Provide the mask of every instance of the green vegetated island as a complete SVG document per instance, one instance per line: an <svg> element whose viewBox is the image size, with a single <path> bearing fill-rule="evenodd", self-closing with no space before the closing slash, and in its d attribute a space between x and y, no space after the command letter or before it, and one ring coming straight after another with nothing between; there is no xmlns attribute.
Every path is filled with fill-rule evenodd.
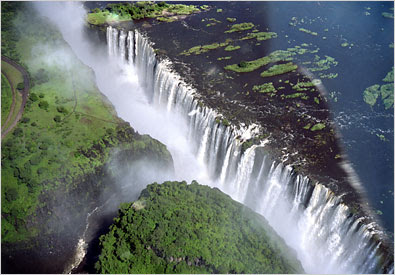
<svg viewBox="0 0 395 275"><path fill-rule="evenodd" d="M94 208L97 198L112 188L113 172L106 170L106 164L121 151L124 160L132 162L146 156L171 169L172 159L165 146L148 136L139 135L126 123L117 117L113 107L96 87L92 71L78 60L57 30L23 3L6 1L2 5L2 54L22 65L28 71L31 84L28 99L22 117L15 128L2 141L2 186L1 190L2 206L2 255L18 255L3 263L3 268L13 262L14 268L22 261L29 267L40 268L50 263L57 266L49 272L62 272L65 250L75 248L72 243L85 227L86 214ZM168 183L158 189L158 185L151 185L132 206L123 205L121 213L133 211L142 203L141 211L135 211L135 225L140 227L137 222L140 214L151 215L143 221L160 223L159 231L151 224L140 233L155 231L155 235L143 236L139 239L131 240L123 234L112 246L104 240L110 241L112 232L102 240L104 247L97 271L104 272L111 270L122 272L255 272L298 273L303 270L294 255L288 256L288 249L263 219L244 208L219 191L193 184L189 188L184 184ZM12 99L11 83L2 74L2 112L5 116L9 112ZM177 239L185 246L181 251L168 242L174 242L174 236L167 240L162 234L170 229L166 234L177 233ZM21 82L20 76L5 64L1 68L10 74L16 84ZM144 11L149 6L167 8L165 15L173 5L158 3L139 7ZM143 250L125 250L125 247L142 244ZM106 249L115 249L118 259L110 258ZM156 205L147 202L151 197L163 202ZM242 239L246 243L240 251L239 243ZM157 212L160 208L167 211L163 216ZM181 207L192 210L180 214ZM194 215L188 223L184 223L189 215ZM164 196L156 191L171 192ZM164 255L156 254L162 248ZM118 230L114 224L111 232ZM229 239L229 232L235 235ZM122 261L126 259L127 269Z"/></svg>
<svg viewBox="0 0 395 275"><path fill-rule="evenodd" d="M166 182L162 184L153 183L149 185L142 191L138 201L122 204L118 216L110 228L110 232L100 238L101 252L96 268L99 273L254 273L304 273L302 268L294 253L274 231L264 218L231 198L219 190L193 182L189 185L185 182Z"/></svg>
<svg viewBox="0 0 395 275"><path fill-rule="evenodd" d="M137 20L147 18L154 18L159 21L164 22L172 22L182 18L186 15L206 10L209 8L206 4L201 6L178 4L171 4L163 2L140 1L142 2L128 3L116 3L108 4L105 8L101 9L97 8L88 13L87 18L87 22L94 25L100 25L106 23L118 22L122 21Z"/></svg>
<svg viewBox="0 0 395 275"><path fill-rule="evenodd" d="M272 40L282 37L288 38L287 34L273 32L268 28L249 21L244 22L234 17L230 10L223 9L219 13L211 7L195 6L200 10L190 14L200 19L190 25L195 29L205 32L204 43L192 38L193 31L173 36L174 44L170 45L162 35L169 23L176 27L179 22L135 21L137 29L141 27L156 47L155 52L160 56L162 52L174 62L174 68L186 79L191 79L201 93L199 105L218 109L221 114L215 120L226 126L231 124L238 125L241 121L246 124L258 120L262 130L259 136L270 137L272 146L279 148L286 147L290 152L287 164L304 163L293 167L296 171L308 174L320 182L321 176L328 171L332 172L331 176L340 180L342 173L334 171L340 167L341 153L329 113L327 99L320 91L321 81L329 81L340 76L335 70L339 62L333 57L322 53L321 49L315 44L314 40L323 39L317 29L307 25L314 21L321 21L319 17L309 21L302 18L292 17L289 28L301 32L307 41L294 45L291 38L286 42L291 45L278 49L273 49L264 47ZM259 143L256 136L243 143L243 149ZM182 65L177 69L178 64L184 63L190 65L192 70L188 75L183 75ZM110 10L107 5L107 11L119 17L119 12L115 9ZM215 73L206 72L209 66L215 67ZM245 103L248 107L238 105L236 101ZM286 141L285 135L296 137ZM274 148L271 153L281 155ZM253 49L253 54L242 54ZM328 165L338 167L333 169L328 169ZM162 8L162 14L166 14L166 8ZM315 75L305 74L306 70ZM329 92L335 98L335 92ZM152 18L156 18L153 10ZM327 33L329 28L322 31ZM284 143L278 142L284 139ZM315 171L315 175L310 174Z"/></svg>
<svg viewBox="0 0 395 275"><path fill-rule="evenodd" d="M2 253L12 254L14 250L33 251L38 247L54 252L54 256L62 254L61 249L52 241L67 231L80 229L85 226L86 213L93 208L96 197L110 187L111 177L104 167L110 160L115 149L123 151L130 162L143 156L149 156L170 167L171 157L165 146L148 136L141 136L115 115L113 108L96 87L92 72L77 59L58 31L22 3L14 2L2 2L2 54L21 64L29 73L31 84L30 94L23 115L16 128L2 140ZM192 184L188 186L182 182L148 186L136 203L123 205L110 233L102 238L103 251L96 268L100 272L133 272L146 273L163 272L205 273L209 272L230 273L234 272L253 273L298 273L303 271L294 256L284 256L285 246L263 219L250 212L218 191ZM221 21L212 18L202 23L207 28L214 28L222 24L229 24L224 32L229 38L214 43L182 49L178 54L187 58L217 50L223 51L224 55L216 60L228 63L223 66L226 78L232 79L247 73L259 72L261 82L245 88L241 93L258 95L266 100L276 98L287 102L287 108L300 108L306 100L318 105L324 100L315 87L321 81L300 77L292 81L272 78L297 72L300 64L318 75L319 79L332 79L339 75L332 70L338 63L332 56L318 56L319 49L310 43L275 51L256 59L229 63L234 53L241 50L241 42L248 41L256 45L277 37L277 33L261 30L251 22L238 22L236 18L229 17ZM159 24L171 23L190 14L208 11L211 7L158 2L111 3L102 9L95 9L87 15L87 22L93 25L101 25L114 22L155 18ZM329 132L328 121L305 116L297 121L300 128L314 135L314 145L324 146L333 138L334 132ZM391 82L366 89L364 100L373 107L380 95L386 108L393 106L393 93L389 93ZM12 101L11 83L19 84L18 76L8 67L8 72L14 80L9 82L2 73L2 116L10 112ZM51 63L45 58L52 49L60 49L67 58L67 63L54 62L63 58L55 55ZM71 228L72 221L64 222L66 217L81 222ZM301 32L317 36L315 32L300 27ZM183 213L178 203L194 211ZM229 126L229 121L224 117L220 122ZM245 242L250 247L234 248ZM155 201L160 201L169 207L160 207ZM203 214L213 219L199 220ZM251 146L256 141L250 140L244 144ZM205 239L206 235L214 238L215 242ZM39 48L44 40L47 48ZM303 60L303 56L311 56L309 60ZM174 246L178 241L182 250ZM262 237L265 242L255 241ZM62 205L61 212L56 205ZM228 251L229 258L223 256Z"/></svg>
<svg viewBox="0 0 395 275"><path fill-rule="evenodd" d="M377 84L370 86L364 90L363 94L363 98L366 103L372 107L376 105L376 104L381 98L381 101L385 108L386 109L393 107L394 101L394 66L391 71L387 73L387 74L382 80L382 81L387 83L381 85Z"/></svg>
<svg viewBox="0 0 395 275"><path fill-rule="evenodd" d="M190 14L202 11L206 11L211 8L206 5L200 6L176 4L168 4L164 2L157 3L153 2L138 2L136 3L130 3L108 4L104 9L94 9L88 14L87 21L94 25L100 25L117 21L137 20L145 18L155 18L159 21L172 22L177 20L177 16L182 15ZM295 55L315 54L319 51L319 48L311 49L311 45L304 43L302 45L293 47L286 50L279 50L257 60L247 61L243 61L237 64L224 66L224 70L229 70L240 73L245 72L250 72L273 63L283 62L287 63L273 65L261 73L262 77L276 76L296 71L299 67L294 63L286 61L299 60ZM258 46L261 42L278 37L276 32L260 31L258 27L251 22L247 22L235 23L237 18L227 17L226 21L231 24L225 34L232 34L236 33L242 36L238 38L230 37L224 41L205 45L197 45L180 53L185 56L198 55L211 51L223 48L224 51L229 52L240 50L241 46L236 44L240 41L256 39ZM313 61L308 61L303 63L313 72L317 72L320 78L336 78L338 73L324 73L328 70L337 65L337 61L333 58L326 55L324 59L316 54ZM297 91L291 95L282 93L277 93L283 99L288 99L297 98L306 100L312 98L317 105L322 99L320 95L305 94ZM202 22L209 22L205 27L210 27L223 22L213 18L202 19ZM278 91L285 90L287 83L274 89L271 93L265 95L274 97ZM217 58L218 61L231 59L231 55ZM311 34L318 35L301 27L300 30ZM256 87L252 87L251 92L258 91Z"/></svg>
<svg viewBox="0 0 395 275"><path fill-rule="evenodd" d="M64 247L73 248L74 244L67 243L83 230L87 213L92 210L101 194L111 189L113 176L106 166L115 154L122 154L126 162L131 162L147 157L172 169L172 158L164 145L146 135L140 135L131 128L129 124L117 117L113 107L97 88L92 71L78 60L59 32L25 3L13 2L2 2L1 11L2 55L6 56L21 65L28 71L30 82L29 96L22 117L14 129L3 138L1 146L1 202L2 216L1 225L2 255L22 255L26 255L22 260L27 267L40 267L41 261L54 262L64 260ZM17 72L7 64L2 62L2 117L7 117L12 99L10 84L5 78L3 72L9 74L12 82L19 83ZM16 257L6 259L1 268L6 268L8 261L18 261ZM58 269L48 271L52 273L60 273L63 263L59 262Z"/></svg>
<svg viewBox="0 0 395 275"><path fill-rule="evenodd" d="M302 65L307 66L310 71L316 72L321 79L331 79L336 78L339 74L332 72L326 73L339 63L332 57L326 56L323 58L317 55L320 49L312 47L312 44L302 43L302 44L282 50L276 50L261 58L253 60L247 60L234 64L224 66L224 70L240 73L249 73L261 69L260 77L264 78L275 77L297 72L299 66L294 63L299 62L301 56L308 55L312 55L312 61L303 61ZM241 49L241 46L237 45L240 41L256 39L257 45L262 41L272 39L277 37L277 33L273 32L261 31L251 22L232 24L225 33L232 34L237 33L239 37L229 37L225 41L204 45L198 45L183 51L179 54L185 56L198 55L222 48L226 51L235 51ZM246 92L247 96L250 92L258 92L265 96L273 97L277 96L281 98L290 100L295 98L305 100L312 98L314 103L319 104L323 99L315 87L319 83L301 78L297 83L293 83L287 80L276 87L273 82L263 81L262 85L254 85L251 90ZM231 55L217 58L218 61L232 59ZM296 107L300 107L302 104L296 103ZM293 89L293 93L285 92ZM232 75L226 77L233 79ZM233 22L236 20L227 20ZM245 86L249 86L246 82Z"/></svg>

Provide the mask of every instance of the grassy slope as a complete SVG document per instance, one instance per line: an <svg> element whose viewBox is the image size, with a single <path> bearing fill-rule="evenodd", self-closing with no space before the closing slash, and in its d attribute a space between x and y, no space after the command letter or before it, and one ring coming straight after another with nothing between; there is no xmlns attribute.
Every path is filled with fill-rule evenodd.
<svg viewBox="0 0 395 275"><path fill-rule="evenodd" d="M99 273L296 273L303 272L300 264L294 255L290 255L289 249L281 238L276 234L263 217L233 200L219 190L200 185L195 182L188 186L185 182L166 182L162 184L151 184L142 192L137 202L122 204L118 217L114 219L109 233L101 237L102 251L96 266Z"/></svg>
<svg viewBox="0 0 395 275"><path fill-rule="evenodd" d="M10 79L15 90L16 92L17 90L16 88L18 83L23 83L23 77L21 73L19 71L9 64L3 61L1 63L2 71L5 72ZM16 99L14 111L9 121L5 127L8 127L13 121L17 115L19 111L20 107L22 103L22 97L21 95L18 91L16 94L15 101ZM7 116L7 114L4 118L2 117L2 122L6 120ZM12 101L12 93L11 95L11 103ZM2 112L2 116L3 114L3 110Z"/></svg>
<svg viewBox="0 0 395 275"><path fill-rule="evenodd" d="M168 157L165 147L148 138L137 135L116 116L112 107L104 98L95 85L93 73L76 58L69 47L62 39L60 34L29 10L24 14L20 13L15 16L15 23L21 33L20 39L16 42L16 48L21 60L32 77L33 85L21 122L12 133L2 140L2 242L14 242L28 239L39 234L40 220L35 217L37 212L46 212L47 201L39 199L59 188L67 190L74 188L75 180L95 171L109 160L111 148L121 146L125 149L129 148L136 150L145 144L158 154ZM122 142L119 136L126 136Z"/></svg>
<svg viewBox="0 0 395 275"><path fill-rule="evenodd" d="M17 84L23 82L23 77L21 73L16 69L14 67L3 61L1 63L1 67L2 71L4 71L10 79L10 81L15 85L15 89Z"/></svg>
<svg viewBox="0 0 395 275"><path fill-rule="evenodd" d="M12 102L12 91L9 83L6 77L2 74L1 77L1 125L3 126L6 120L11 108Z"/></svg>
<svg viewBox="0 0 395 275"><path fill-rule="evenodd" d="M16 223L23 224L26 217L30 215L39 204L38 196L42 191L51 189L60 184L59 175L69 175L67 183L72 183L72 177L78 176L90 171L101 162L91 163L89 159L75 157L78 149L86 149L93 145L101 137L105 136L106 132L115 130L117 120L113 115L111 107L103 103L100 93L95 87L91 73L73 55L71 51L61 40L60 35L40 21L30 22L20 14L16 19L19 26L23 26L23 38L17 42L17 49L33 78L39 68L45 68L49 75L48 81L33 87L30 93L38 95L38 100L28 102L23 118L29 122L18 125L19 129L2 141L3 152L2 171L2 212L10 215L10 219L3 219L2 231L4 234L3 241L12 241L24 239L28 233L21 226L15 227ZM60 64L45 64L41 63L48 51L37 52L33 59L30 55L33 48L43 40L47 40L46 46L62 47L63 53L67 55L70 65L67 70ZM116 123L107 123L93 118L88 119L73 111L74 105L78 106L75 111L90 107L90 114ZM48 109L39 108L39 103L48 102ZM68 113L59 113L57 107L64 107ZM55 122L54 118L58 115L62 118L62 122ZM73 75L86 76L86 78L74 78Z"/></svg>

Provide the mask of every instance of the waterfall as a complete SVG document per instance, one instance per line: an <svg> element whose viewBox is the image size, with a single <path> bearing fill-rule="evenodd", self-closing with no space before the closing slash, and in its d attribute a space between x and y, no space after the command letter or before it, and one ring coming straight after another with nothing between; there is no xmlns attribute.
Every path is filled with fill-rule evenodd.
<svg viewBox="0 0 395 275"><path fill-rule="evenodd" d="M119 54L121 58L125 60L127 58L126 53L126 33L122 30L120 31L119 40Z"/></svg>
<svg viewBox="0 0 395 275"><path fill-rule="evenodd" d="M119 31L112 27L107 27L108 53L122 60L128 59L130 65L137 67L139 80L152 104L166 112L176 112L184 118L188 126L188 137L197 159L206 165L212 184L265 217L273 227L296 252L307 273L384 273L393 271L393 262L381 248L382 244L374 222L369 222L364 218L357 218L349 207L343 203L339 197L321 183L311 181L308 177L300 175L290 167L274 159L265 152L266 141L243 149L243 143L250 138L259 133L259 125L242 125L238 128L220 123L222 116L218 112L204 105L195 89L185 83L177 73L172 72L170 60L158 60L149 41L137 30L127 32Z"/></svg>

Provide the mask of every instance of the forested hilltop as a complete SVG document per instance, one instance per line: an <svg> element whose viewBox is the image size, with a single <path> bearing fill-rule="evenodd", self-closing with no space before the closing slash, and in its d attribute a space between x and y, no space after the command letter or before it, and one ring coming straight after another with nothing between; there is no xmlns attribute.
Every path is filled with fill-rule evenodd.
<svg viewBox="0 0 395 275"><path fill-rule="evenodd" d="M97 272L102 273L303 273L302 268L294 253L286 245L282 239L277 235L264 218L231 198L216 188L200 185L194 181L189 185L185 182L166 182L162 184L152 183L143 190L138 200L132 203L122 204L118 216L111 227L109 233L101 237L101 254L96 265Z"/></svg>
<svg viewBox="0 0 395 275"><path fill-rule="evenodd" d="M16 100L15 113L21 110L22 115L8 133L4 134L2 121L1 167L2 251L2 272L31 273L38 272L61 273L64 264L74 251L78 236L85 227L86 214L99 204L107 191L116 192L115 184L116 172L108 170L106 165L115 157L125 165L144 158L172 170L172 158L164 145L146 135L140 135L127 123L118 118L112 105L101 93L96 86L95 77L91 69L80 62L59 32L46 19L39 16L30 2L1 2L2 88L2 120L10 111L14 91ZM16 119L17 115L11 114L11 120Z"/></svg>

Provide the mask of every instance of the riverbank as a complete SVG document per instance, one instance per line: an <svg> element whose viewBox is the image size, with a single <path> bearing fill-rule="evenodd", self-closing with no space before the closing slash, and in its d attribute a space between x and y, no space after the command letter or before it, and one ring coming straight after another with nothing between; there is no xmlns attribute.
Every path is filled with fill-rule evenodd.
<svg viewBox="0 0 395 275"><path fill-rule="evenodd" d="M273 163L269 173L273 180L298 185L294 188L305 188L304 183L300 187L296 181L302 174L314 180L307 184L317 192L327 193L313 196L322 196L320 200L312 201L311 190L304 190L302 207L315 202L324 205L319 209L329 215L330 211L344 211L344 223L353 221L347 221L347 217L354 221L363 216L366 222L365 226L373 226L372 235L378 236L390 242L377 223L377 218L359 192L359 187L354 174L341 154L335 152L341 152L338 138L326 103L323 96L322 81L314 79L292 83L291 88L306 95L303 96L292 96L298 93L287 93L286 89L279 89L279 98L273 96L274 100L265 101L264 107L266 114L262 111L262 115L273 119L265 122L278 131L273 134L279 138L274 140L269 136L269 144L259 145L260 138L252 138L244 135L246 128L252 129L246 126L245 127L236 119L240 127L233 121L229 122L227 116L221 117L223 107L226 111L227 105L214 104L207 109L206 94L197 89L193 82L193 73L196 66L204 62L188 64L187 62L177 63L177 58L169 58L174 48L178 47L177 37L172 40L159 34L164 32L158 31L157 36L152 35L154 29L159 28L159 24L152 23L151 25L144 21L138 26L139 32L129 32L125 24L107 29L107 38L110 54L131 60L136 64L143 84L147 86L148 97L152 100L154 104L165 108L169 111L175 110L180 111L190 116L187 120L190 125L190 135L196 137L196 151L200 160L209 161L211 169L213 162L220 169L215 172L217 177L221 176L221 180L234 177L235 184L239 184L248 189L253 188L240 181L245 180L252 180L254 176L246 176L243 169L251 169L258 174L259 164L254 163L254 158L259 160L258 148L264 147L262 151L274 158L276 164ZM240 111L240 120L248 121L244 124L252 126L244 114L248 113L248 101L237 100L229 101L227 97L222 100L232 106L232 110ZM207 53L216 51L223 44L210 42L195 48L200 52ZM198 29L188 24L189 20L185 22L165 27L172 29L172 33L177 33L176 28ZM307 146L312 155L309 155L305 152L295 154L299 145L298 141L307 144L314 145L313 149ZM294 125L300 117L308 120L309 116L317 119L315 123L305 121L300 129L295 130ZM292 52L307 52L305 48L295 47L281 53L289 57L295 56ZM288 162L289 159L295 160L306 155L311 162L304 166L303 158L300 159L302 168L296 167L294 162ZM287 168L276 167L278 159L294 168L291 173L286 172ZM290 108L291 115L283 100L297 98L294 108ZM325 154L333 154L333 162L318 162L324 159ZM329 62L335 65L337 61L327 56L321 64ZM217 76L214 65L209 60L206 67L214 66L212 75ZM221 90L211 94L212 98L221 97ZM289 119L292 123L281 124L282 116ZM230 172L234 167L241 167L242 173ZM207 77L202 69L196 79ZM176 47L161 47L167 43L173 43ZM178 71L186 74L190 77L178 77ZM310 93L315 93L320 96L304 98ZM194 47L183 45L190 53ZM331 206L339 209L345 206L345 210L331 210ZM291 83L289 80L279 79L278 82ZM234 136L224 129L229 126ZM233 163L228 167L224 167L228 160ZM143 56L150 62L146 63L139 56ZM204 85L208 82L199 81L197 85ZM244 142L247 144L239 150L239 145ZM122 41L129 41L129 46L123 45ZM273 144L285 145L285 147L280 146L272 148ZM300 133L307 133L307 141ZM259 59L250 59L248 65ZM223 144L234 147L225 149ZM260 135L262 139L266 139L268 135ZM230 143L223 142L221 135ZM281 174L275 177L272 172ZM294 190L290 192L303 192L300 190ZM156 43L149 43L152 38ZM300 71L298 73L302 75L306 72ZM184 53L188 51L184 50L177 53ZM329 74L320 75L324 78ZM295 108L301 109L300 114ZM318 159L314 154L320 154ZM329 189L322 188L323 184ZM334 206L330 201L335 200ZM160 41L161 37L167 41ZM223 174L224 170L230 174ZM241 193L241 200L245 194ZM325 222L321 226L328 226ZM307 74L305 78L312 77ZM219 151L212 150L217 147ZM195 23L201 21L195 19ZM229 92L229 88L223 91ZM296 117L290 117L293 113ZM223 188L227 188L224 182ZM155 46L151 49L150 44ZM258 125L255 129L260 130ZM300 140L296 139L299 134ZM170 54L165 52L170 50ZM179 70L175 69L179 65ZM231 184L225 180L226 184Z"/></svg>
<svg viewBox="0 0 395 275"><path fill-rule="evenodd" d="M139 161L151 161L151 167L171 173L173 169L171 156L164 145L146 135L141 135L117 116L113 106L99 91L95 83L95 77L91 69L80 62L58 31L43 18L37 14L31 3L13 3L2 3L2 21L10 17L14 18L13 24L5 24L2 28L2 45L7 48L13 40L12 51L4 51L21 63L30 76L31 86L26 80L24 89L30 93L20 122L14 130L2 140L2 273L61 273L74 254L75 247L86 225L86 215L115 192L123 192L118 176L111 167L113 161L122 161L118 171L134 165Z"/></svg>

